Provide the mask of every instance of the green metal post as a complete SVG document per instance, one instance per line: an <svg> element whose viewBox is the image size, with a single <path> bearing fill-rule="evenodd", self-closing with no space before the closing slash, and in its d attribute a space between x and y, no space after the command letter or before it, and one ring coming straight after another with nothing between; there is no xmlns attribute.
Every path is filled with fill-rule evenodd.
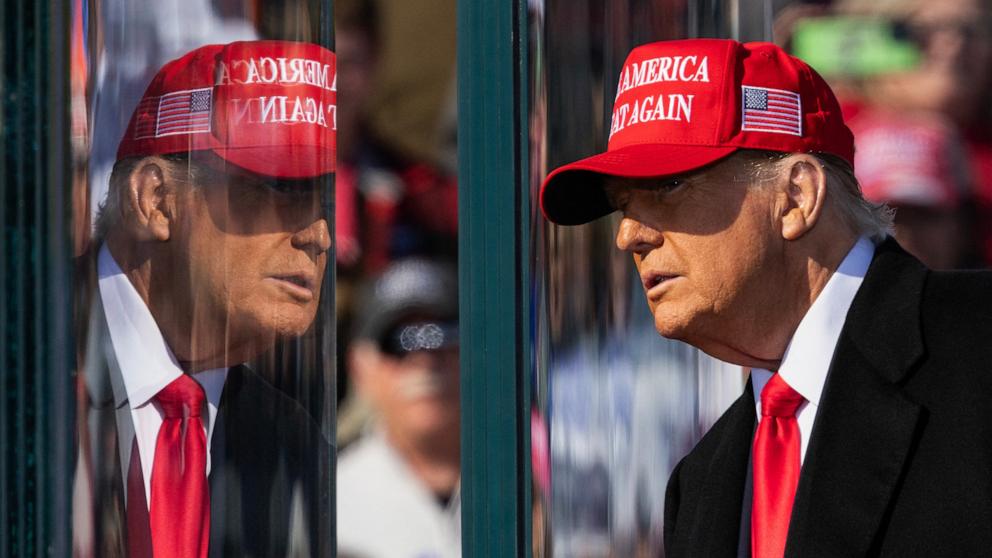
<svg viewBox="0 0 992 558"><path fill-rule="evenodd" d="M528 249L530 206L527 170L528 152L526 46L526 1L463 0L458 3L457 31L459 100L459 237L462 415L462 517L463 557L522 557L530 554L530 461L528 356L530 319Z"/></svg>
<svg viewBox="0 0 992 558"><path fill-rule="evenodd" d="M0 47L0 131L0 195L4 201L0 211L0 294L0 379L0 444L4 452L0 466L0 557L63 556L71 555L69 523L73 416L71 314L71 252L69 240L70 205L68 79L69 2L7 0L0 4L0 26L4 38Z"/></svg>

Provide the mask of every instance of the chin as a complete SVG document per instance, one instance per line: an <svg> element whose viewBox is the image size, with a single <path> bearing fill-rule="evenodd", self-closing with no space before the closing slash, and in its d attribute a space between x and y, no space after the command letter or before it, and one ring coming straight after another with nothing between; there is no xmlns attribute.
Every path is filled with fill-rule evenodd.
<svg viewBox="0 0 992 558"><path fill-rule="evenodd" d="M302 336L308 331L314 320L314 313L311 312L301 316L280 316L280 318L285 318L276 323L274 329L277 335L281 337L288 337L293 338Z"/></svg>
<svg viewBox="0 0 992 558"><path fill-rule="evenodd" d="M685 312L680 310L676 307L668 306L661 304L654 308L654 322L656 330L662 337L675 340L685 341L690 330L692 321L691 316L686 316Z"/></svg>
<svg viewBox="0 0 992 558"><path fill-rule="evenodd" d="M249 313L241 323L250 323L254 332L258 336L271 339L273 343L276 337L286 337L290 338L302 336L310 327L314 320L316 312L316 304L309 306L300 306L296 304L279 304L269 306Z"/></svg>
<svg viewBox="0 0 992 558"><path fill-rule="evenodd" d="M739 340L730 336L719 336L719 328L714 327L710 324L701 324L688 320L681 322L669 316L666 321L656 315L655 327L659 334L666 338L683 342L714 358L729 364L773 370L781 363L776 360L766 360L741 351L735 344Z"/></svg>

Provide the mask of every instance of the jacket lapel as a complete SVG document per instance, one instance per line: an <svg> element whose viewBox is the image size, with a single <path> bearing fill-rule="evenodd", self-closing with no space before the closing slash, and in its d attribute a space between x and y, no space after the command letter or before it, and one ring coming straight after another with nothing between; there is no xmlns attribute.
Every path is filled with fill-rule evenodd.
<svg viewBox="0 0 992 558"><path fill-rule="evenodd" d="M210 493L210 518L209 557L225 556L226 541L238 534L230 532L238 523L237 510L241 510L241 504L232 486L238 480L234 469L228 461L230 455L227 451L227 416L230 410L229 399L229 390L236 381L235 376L238 367L232 367L229 371L219 404L210 445L211 467L208 482Z"/></svg>
<svg viewBox="0 0 992 558"><path fill-rule="evenodd" d="M924 352L919 317L919 304L927 270L890 240L880 246L849 312L837 346L820 403L797 492L785 556L839 555L858 556L869 553L886 516L917 437L921 408L903 396L898 384Z"/></svg>
<svg viewBox="0 0 992 558"><path fill-rule="evenodd" d="M676 556L736 556L739 542L741 514L752 438L756 419L753 393L750 380L747 380L744 392L721 419L726 428L719 429L720 440L706 470L702 493L694 509L691 522L681 522L675 536L675 541L684 541L688 544L672 552Z"/></svg>
<svg viewBox="0 0 992 558"><path fill-rule="evenodd" d="M84 491L76 491L74 495L88 494L91 501L74 504L74 513L92 513L86 521L92 521L93 530L89 539L94 555L110 557L125 556L127 547L125 503L125 477L123 468L128 461L123 460L120 443L122 432L127 434L129 450L133 432L126 404L122 410L116 404L113 384L115 374L120 375L110 342L99 294L95 291L89 310L85 348L80 354L82 369L77 381L82 383L80 399L85 406L85 422L78 424L81 466L88 470L88 474L76 479L89 484Z"/></svg>

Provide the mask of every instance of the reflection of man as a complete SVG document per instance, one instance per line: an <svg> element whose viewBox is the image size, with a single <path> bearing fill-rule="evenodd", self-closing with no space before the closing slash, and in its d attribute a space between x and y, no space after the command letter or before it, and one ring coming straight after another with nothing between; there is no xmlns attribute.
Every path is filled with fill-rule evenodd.
<svg viewBox="0 0 992 558"><path fill-rule="evenodd" d="M360 397L369 403L378 417L374 429L343 453L338 463L337 486L338 497L337 518L339 553L342 557L381 558L446 558L460 556L460 509L458 491L460 453L457 304L457 290L454 269L426 260L408 258L388 267L369 292L359 313L358 335L349 352L350 371Z"/></svg>
<svg viewBox="0 0 992 558"><path fill-rule="evenodd" d="M607 152L555 170L542 187L542 207L549 220L564 224L584 223L617 209L623 212L615 242L633 255L658 332L685 341L716 357L752 368L746 391L673 471L666 497L666 556L963 556L984 554L992 543L989 473L992 468L992 421L988 412L991 317L988 295L992 280L988 275L931 272L887 237L892 218L884 208L865 202L852 172L853 142L830 88L805 64L769 44L709 39L648 44L632 51L621 73Z"/></svg>
<svg viewBox="0 0 992 558"><path fill-rule="evenodd" d="M205 46L163 66L148 88L120 145L106 200L96 225L95 270L98 286L92 306L83 374L90 411L81 438L81 472L77 477L77 513L94 517L94 532L78 535L77 552L99 556L241 556L328 555L328 444L315 420L297 403L242 364L274 346L279 337L298 337L309 328L316 314L330 237L321 202L328 174L334 171L333 118L333 54L315 45L271 41ZM90 504L78 502L90 490Z"/></svg>

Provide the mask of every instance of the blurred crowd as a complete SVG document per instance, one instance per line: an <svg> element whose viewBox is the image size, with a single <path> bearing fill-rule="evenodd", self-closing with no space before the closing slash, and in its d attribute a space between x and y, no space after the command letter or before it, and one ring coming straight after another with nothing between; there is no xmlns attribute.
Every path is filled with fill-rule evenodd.
<svg viewBox="0 0 992 558"><path fill-rule="evenodd" d="M992 3L987 0L943 0L937 3L920 0L841 0L828 4L793 3L778 13L774 40L810 64L828 80L844 104L845 118L856 137L856 172L868 200L888 203L896 212L896 237L902 245L934 269L988 267L992 262L992 19Z"/></svg>
<svg viewBox="0 0 992 558"><path fill-rule="evenodd" d="M337 516L338 556L355 558L422 556L449 558L460 556L460 465L457 255L457 197L455 136L455 1L447 0L426 5L395 0L338 0L335 4L335 38L338 67L338 169L336 177L336 227L338 355L338 419Z"/></svg>

